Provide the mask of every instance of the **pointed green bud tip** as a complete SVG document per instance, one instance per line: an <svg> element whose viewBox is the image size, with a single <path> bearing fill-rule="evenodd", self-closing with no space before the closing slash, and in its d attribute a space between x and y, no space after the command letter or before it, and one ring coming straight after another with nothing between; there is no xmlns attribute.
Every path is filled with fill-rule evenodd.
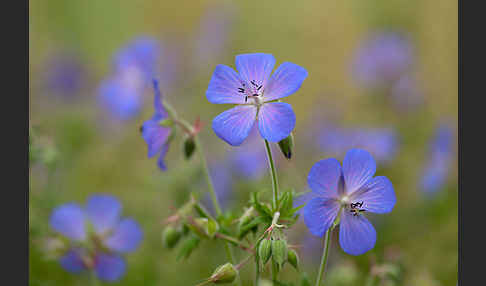
<svg viewBox="0 0 486 286"><path fill-rule="evenodd" d="M262 266L263 266L267 263L271 256L272 252L272 241L269 239L263 239L260 243L258 249L258 255L260 259Z"/></svg>
<svg viewBox="0 0 486 286"><path fill-rule="evenodd" d="M288 256L287 261L296 269L298 269L299 265L299 259L297 254L295 250L291 249L289 249L288 252Z"/></svg>
<svg viewBox="0 0 486 286"><path fill-rule="evenodd" d="M217 268L216 269L209 279L209 281L216 284L231 283L233 282L238 274L238 272L236 268L230 263L225 263L227 264L222 265Z"/></svg>
<svg viewBox="0 0 486 286"><path fill-rule="evenodd" d="M288 249L286 241L282 239L272 240L272 248L271 246L272 252L272 258L275 263L280 267L278 268L282 268L283 264L287 261L288 253Z"/></svg>
<svg viewBox="0 0 486 286"><path fill-rule="evenodd" d="M278 147L279 145L280 149L285 157L290 160L292 156L292 152L294 144L293 135L291 132L290 135L286 138L278 142Z"/></svg>
<svg viewBox="0 0 486 286"><path fill-rule="evenodd" d="M171 249L176 246L176 245L181 237L181 232L172 226L169 225L163 230L162 235L162 239L163 245L167 248Z"/></svg>
<svg viewBox="0 0 486 286"><path fill-rule="evenodd" d="M186 160L190 159L194 152L196 148L196 145L193 137L191 136L189 137L187 137L184 142L184 155Z"/></svg>

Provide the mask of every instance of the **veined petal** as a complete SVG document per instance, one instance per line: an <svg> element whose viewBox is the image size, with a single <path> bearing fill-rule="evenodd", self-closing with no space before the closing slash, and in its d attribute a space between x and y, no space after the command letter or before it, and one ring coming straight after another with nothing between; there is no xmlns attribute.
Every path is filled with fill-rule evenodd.
<svg viewBox="0 0 486 286"><path fill-rule="evenodd" d="M314 164L311 169L308 176L308 184L312 191L315 193L328 198L336 198L338 195L338 191L339 183L341 175L341 169L340 162L333 158L322 160Z"/></svg>
<svg viewBox="0 0 486 286"><path fill-rule="evenodd" d="M396 202L396 198L393 186L390 180L383 176L378 176L368 181L361 189L357 191L351 196L351 200L357 202L363 202L362 208L368 212L379 213L385 213L390 212L393 208Z"/></svg>
<svg viewBox="0 0 486 286"><path fill-rule="evenodd" d="M257 107L250 105L245 106L237 106L233 108L222 113L213 119L212 127L217 136L225 141L229 144L233 146L237 146L241 144L248 136L254 124L256 117Z"/></svg>
<svg viewBox="0 0 486 286"><path fill-rule="evenodd" d="M77 274L81 272L86 269L87 269L81 257L81 253L77 250L75 249L71 249L59 259L59 262L62 268L71 273Z"/></svg>
<svg viewBox="0 0 486 286"><path fill-rule="evenodd" d="M278 69L274 72L265 89L264 97L264 101L269 101L274 100L288 96L296 92L300 87L306 77L307 77L308 73L305 68L289 62L284 62L286 63L281 64Z"/></svg>
<svg viewBox="0 0 486 286"><path fill-rule="evenodd" d="M128 252L134 251L137 247L141 241L143 237L143 233L138 223L132 219L123 219L114 230L111 236L106 239L105 244L108 247L112 250L123 253Z"/></svg>
<svg viewBox="0 0 486 286"><path fill-rule="evenodd" d="M162 96L159 88L158 81L154 79L153 81L154 95L154 101L153 103L155 112L153 118L155 120L160 120L167 117L168 116L167 112L163 106L162 101Z"/></svg>
<svg viewBox="0 0 486 286"><path fill-rule="evenodd" d="M312 234L317 236L322 237L334 221L338 213L340 205L336 200L323 198L321 197L317 197L312 199L304 206L303 211L304 221L309 230Z"/></svg>
<svg viewBox="0 0 486 286"><path fill-rule="evenodd" d="M69 238L77 241L81 241L86 238L85 225L85 216L83 211L80 206L74 203L68 203L55 208L50 218L50 226L55 230L65 236Z"/></svg>
<svg viewBox="0 0 486 286"><path fill-rule="evenodd" d="M344 210L341 215L340 224L339 241L342 248L346 253L353 255L360 255L368 251L373 248L376 242L376 232L373 226L363 215L359 215L355 216L347 210Z"/></svg>
<svg viewBox="0 0 486 286"><path fill-rule="evenodd" d="M261 136L269 141L274 142L278 142L288 137L295 126L296 118L294 113L290 104L281 102L264 103L260 108L258 116L258 125Z"/></svg>
<svg viewBox="0 0 486 286"><path fill-rule="evenodd" d="M249 84L254 81L256 85L261 85L265 88L271 73L275 65L275 59L272 54L255 53L253 54L247 54L237 55L235 61L236 67L241 77L245 82Z"/></svg>
<svg viewBox="0 0 486 286"><path fill-rule="evenodd" d="M212 77L209 84L206 94L207 99L212 103L219 104L230 103L237 104L241 104L245 103L245 94L238 91L242 86L242 80L238 74L231 68L225 65L218 65L215 69Z"/></svg>
<svg viewBox="0 0 486 286"><path fill-rule="evenodd" d="M165 157L169 148L169 144L167 141L166 143L162 145L161 151L159 156L157 160L157 164L159 168L163 171L166 171L167 169L167 167L165 163Z"/></svg>
<svg viewBox="0 0 486 286"><path fill-rule="evenodd" d="M142 136L148 147L148 157L150 158L154 156L161 151L163 145L166 143L171 131L171 128L162 126L160 125L158 120L149 120L144 122L142 126Z"/></svg>
<svg viewBox="0 0 486 286"><path fill-rule="evenodd" d="M95 266L95 270L98 278L104 281L112 282L116 281L120 279L124 273L126 268L126 264L123 258L117 255L100 253L96 257Z"/></svg>
<svg viewBox="0 0 486 286"><path fill-rule="evenodd" d="M86 215L92 224L94 228L97 233L101 234L115 227L118 221L121 210L121 205L119 201L114 197L109 195L94 195L89 198L85 209Z"/></svg>
<svg viewBox="0 0 486 286"><path fill-rule="evenodd" d="M343 166L342 170L344 178L345 184L345 189L347 194L350 195L361 187L369 181L372 178L376 171L376 165L375 161L369 152L359 149L352 149L347 152L343 161Z"/></svg>

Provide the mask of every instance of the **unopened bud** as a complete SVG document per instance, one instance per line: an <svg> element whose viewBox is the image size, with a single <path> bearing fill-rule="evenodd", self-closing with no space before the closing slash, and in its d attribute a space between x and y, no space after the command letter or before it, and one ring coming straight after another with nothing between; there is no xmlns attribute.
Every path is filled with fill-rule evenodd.
<svg viewBox="0 0 486 286"><path fill-rule="evenodd" d="M286 138L278 142L278 145L283 154L287 159L291 159L292 155L293 146L294 144L293 135L291 132L290 135Z"/></svg>
<svg viewBox="0 0 486 286"><path fill-rule="evenodd" d="M217 284L229 283L233 282L238 274L238 272L234 266L230 263L226 263L226 264L219 266L214 272L209 279L209 281L214 283Z"/></svg>
<svg viewBox="0 0 486 286"><path fill-rule="evenodd" d="M164 246L170 249L172 249L178 242L181 236L181 232L180 232L174 228L175 227L168 225L163 231L162 235L162 239Z"/></svg>
<svg viewBox="0 0 486 286"><path fill-rule="evenodd" d="M288 256L287 261L296 269L298 269L299 263L299 259L297 254L294 249L289 249L288 252Z"/></svg>
<svg viewBox="0 0 486 286"><path fill-rule="evenodd" d="M269 239L263 239L260 243L258 249L258 254L260 258L263 267L266 263L267 263L271 256L272 252L272 241Z"/></svg>
<svg viewBox="0 0 486 286"><path fill-rule="evenodd" d="M288 250L286 241L282 239L272 240L272 248L271 246L272 252L272 258L275 263L277 263L280 269L286 261L288 256Z"/></svg>
<svg viewBox="0 0 486 286"><path fill-rule="evenodd" d="M194 152L196 148L196 145L193 137L191 136L190 136L186 138L184 142L184 155L186 160L190 159Z"/></svg>

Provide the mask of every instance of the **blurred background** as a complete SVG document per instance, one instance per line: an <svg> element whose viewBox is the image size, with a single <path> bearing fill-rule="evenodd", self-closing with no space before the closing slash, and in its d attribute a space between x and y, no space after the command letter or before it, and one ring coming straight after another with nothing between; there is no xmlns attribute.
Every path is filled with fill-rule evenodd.
<svg viewBox="0 0 486 286"><path fill-rule="evenodd" d="M309 75L298 92L283 100L292 105L297 117L293 158L288 162L274 145L280 185L300 192L309 191L306 180L310 167L320 159L334 157L341 161L348 149L358 147L370 151L378 162L377 175L385 175L393 182L398 202L390 215L368 216L377 230L377 242L374 249L358 257L347 255L339 248L337 236L333 237L327 276L328 285L456 285L458 258L457 111L458 93L457 2L451 0L281 1L166 1L86 0L82 1L30 0L29 23L30 197L29 203L30 257L30 285L87 285L86 277L65 272L55 259L49 259L44 239L53 233L48 218L56 206L69 202L84 204L89 196L96 193L112 194L122 202L124 214L140 222L145 237L136 251L126 256L127 271L117 285L194 285L227 260L221 243L204 241L188 260L176 260L177 252L165 249L161 242L162 222L194 192L203 194L206 190L198 159L185 160L182 154L183 137L177 136L166 157L167 171L160 171L155 159L147 159L147 147L139 131L141 124L152 116L153 90L144 78L147 73L159 79L162 94L190 123L199 118L203 124L202 141L219 197L226 211L240 212L247 203L251 191L272 190L262 141L257 140L233 149L213 133L210 120L230 106L210 104L204 95L216 64L233 65L237 54L259 52L274 54L278 64L289 61L305 67ZM322 241L311 235L301 219L287 234L290 243L297 245L301 262L312 282L318 270ZM242 269L243 285L252 285L253 266ZM299 276L293 268L286 266L282 276L291 282ZM236 253L239 259L245 258L245 253Z"/></svg>

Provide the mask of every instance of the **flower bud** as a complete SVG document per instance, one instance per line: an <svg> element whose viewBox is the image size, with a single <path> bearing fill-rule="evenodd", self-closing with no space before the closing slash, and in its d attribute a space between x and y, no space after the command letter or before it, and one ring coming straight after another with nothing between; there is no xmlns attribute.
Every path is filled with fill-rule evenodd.
<svg viewBox="0 0 486 286"><path fill-rule="evenodd" d="M272 241L269 239L263 239L260 243L258 249L258 255L260 259L262 266L263 266L267 263L271 256L272 250Z"/></svg>
<svg viewBox="0 0 486 286"><path fill-rule="evenodd" d="M293 136L293 135L291 132L290 135L286 138L278 142L278 145L283 154L287 159L291 159L292 155L292 151L294 143Z"/></svg>
<svg viewBox="0 0 486 286"><path fill-rule="evenodd" d="M222 265L217 268L216 269L209 279L209 281L214 283L217 284L229 283L233 282L238 274L238 272L234 266L230 263L225 263L227 264Z"/></svg>
<svg viewBox="0 0 486 286"><path fill-rule="evenodd" d="M299 261L299 259L297 254L294 249L289 249L288 252L288 256L287 261L296 269L298 269Z"/></svg>
<svg viewBox="0 0 486 286"><path fill-rule="evenodd" d="M172 226L168 225L163 231L162 236L162 241L165 247L172 249L178 242L181 236L181 233Z"/></svg>
<svg viewBox="0 0 486 286"><path fill-rule="evenodd" d="M271 245L272 253L272 258L275 263L281 268L287 259L288 255L288 250L286 241L282 239L276 239L278 240L273 240Z"/></svg>
<svg viewBox="0 0 486 286"><path fill-rule="evenodd" d="M190 159L194 152L196 148L196 145L193 137L191 136L190 136L186 138L184 142L184 155L186 160Z"/></svg>

